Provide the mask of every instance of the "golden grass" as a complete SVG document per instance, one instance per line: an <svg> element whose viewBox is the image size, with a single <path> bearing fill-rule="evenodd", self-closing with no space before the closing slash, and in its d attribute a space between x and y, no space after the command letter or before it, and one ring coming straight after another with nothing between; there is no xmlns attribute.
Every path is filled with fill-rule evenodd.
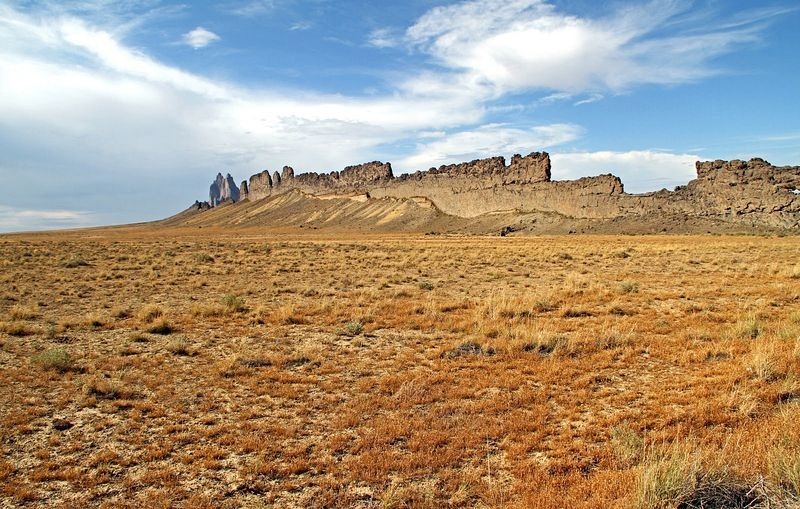
<svg viewBox="0 0 800 509"><path fill-rule="evenodd" d="M0 237L3 291L0 300L0 505L239 507L674 507L681 504L790 504L798 501L800 434L800 280L795 276L800 245L791 237L583 237L491 238L415 236L300 236L252 231L158 230L145 228Z"/></svg>

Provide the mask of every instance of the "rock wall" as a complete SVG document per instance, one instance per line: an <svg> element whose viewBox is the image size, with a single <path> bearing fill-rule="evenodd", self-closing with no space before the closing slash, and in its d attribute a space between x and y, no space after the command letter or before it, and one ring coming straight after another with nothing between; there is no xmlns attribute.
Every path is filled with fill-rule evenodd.
<svg viewBox="0 0 800 509"><path fill-rule="evenodd" d="M390 164L377 161L344 168L341 172L295 174L291 167L284 167L281 173L262 171L242 184L242 199L256 200L294 190L313 195L369 196L375 198L425 198L446 214L470 218L494 212L551 212L574 218L589 219L612 219L621 217L666 214L696 217L712 217L771 227L800 228L800 167L775 167L763 160L697 162L697 178L674 190L640 194L626 194L620 179L609 174L568 181L552 181L549 155L544 152L534 152L526 156L514 155L508 165L502 156L449 165L394 177ZM230 177L223 179L220 173L212 187L212 201L233 198L235 188Z"/></svg>

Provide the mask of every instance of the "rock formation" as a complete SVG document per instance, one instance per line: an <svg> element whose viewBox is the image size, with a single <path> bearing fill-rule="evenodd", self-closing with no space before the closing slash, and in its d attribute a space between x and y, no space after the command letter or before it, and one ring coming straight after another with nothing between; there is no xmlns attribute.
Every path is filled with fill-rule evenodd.
<svg viewBox="0 0 800 509"><path fill-rule="evenodd" d="M211 186L209 191L210 205L214 207L227 200L234 202L240 201L240 194L239 190L230 174L225 177L219 172Z"/></svg>
<svg viewBox="0 0 800 509"><path fill-rule="evenodd" d="M620 218L652 217L659 214L692 218L711 218L748 225L775 228L800 228L800 167L775 167L763 160L697 162L697 178L673 191L664 190L651 193L627 194L619 178L609 174L568 181L552 181L549 155L544 152L534 152L526 156L514 155L508 165L502 156L449 165L394 177L390 163L375 162L346 167L340 172L295 174L291 167L284 167L281 173L262 171L241 184L242 199L254 201L295 191L317 197L424 199L446 214L463 218L473 218L491 213L554 213L568 218L592 220L612 220ZM225 180L220 173L211 188L212 207L224 199L239 200L239 192L229 175Z"/></svg>

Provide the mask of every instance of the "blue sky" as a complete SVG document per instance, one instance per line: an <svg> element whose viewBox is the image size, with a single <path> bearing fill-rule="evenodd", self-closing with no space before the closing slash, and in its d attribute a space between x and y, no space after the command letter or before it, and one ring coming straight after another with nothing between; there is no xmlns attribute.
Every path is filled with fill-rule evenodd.
<svg viewBox="0 0 800 509"><path fill-rule="evenodd" d="M0 178L5 183L0 203L0 231L9 231L135 222L166 217L207 196L208 184L218 171L229 172L239 181L258 171L292 165L297 172L338 170L349 164L379 159L392 162L396 174L481 157L547 150L552 154L554 178L564 179L609 172L619 175L631 193L674 187L692 178L694 160L763 157L777 165L800 164L800 10L794 1L662 0L622 2L519 0L434 1L234 0L182 3L154 0L0 1Z"/></svg>

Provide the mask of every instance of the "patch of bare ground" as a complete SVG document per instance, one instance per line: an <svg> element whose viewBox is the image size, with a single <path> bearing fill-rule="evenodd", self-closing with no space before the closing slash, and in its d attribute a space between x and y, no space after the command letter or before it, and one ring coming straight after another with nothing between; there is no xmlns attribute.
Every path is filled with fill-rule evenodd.
<svg viewBox="0 0 800 509"><path fill-rule="evenodd" d="M164 230L142 228L0 237L0 449L0 507L549 507L791 507L800 495L800 282L797 276L800 245L791 237L638 237L602 236L507 238L392 236L319 237L245 231L236 236L204 229Z"/></svg>

